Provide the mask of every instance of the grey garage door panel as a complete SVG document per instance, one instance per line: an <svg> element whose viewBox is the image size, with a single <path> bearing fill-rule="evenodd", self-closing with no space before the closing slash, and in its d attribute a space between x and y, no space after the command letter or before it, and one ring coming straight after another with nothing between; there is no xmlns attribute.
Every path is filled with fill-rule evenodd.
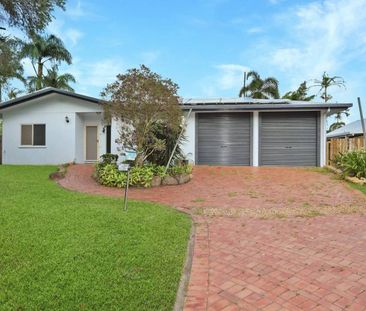
<svg viewBox="0 0 366 311"><path fill-rule="evenodd" d="M316 166L318 162L319 149L318 144L318 112L277 112L275 113L260 113L260 165L296 166Z"/></svg>
<svg viewBox="0 0 366 311"><path fill-rule="evenodd" d="M251 113L199 113L197 116L197 164L220 165L250 165L251 125Z"/></svg>

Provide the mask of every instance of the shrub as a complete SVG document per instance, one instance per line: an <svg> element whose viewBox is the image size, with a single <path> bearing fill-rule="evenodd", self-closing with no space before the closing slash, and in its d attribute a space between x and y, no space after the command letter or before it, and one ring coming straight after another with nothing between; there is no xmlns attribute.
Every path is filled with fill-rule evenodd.
<svg viewBox="0 0 366 311"><path fill-rule="evenodd" d="M110 164L116 164L118 159L118 155L117 154L105 153L107 154L103 154L100 158L101 158L101 162L99 162L103 165Z"/></svg>
<svg viewBox="0 0 366 311"><path fill-rule="evenodd" d="M176 166L170 167L167 173L164 173L165 167L151 164L141 166L135 166L130 169L130 176L129 185L133 186L146 187L151 187L153 179L156 176L163 178L167 175L174 176L185 174L190 174L192 170L191 166ZM125 187L127 180L127 173L118 171L117 165L112 163L103 164L102 162L97 164L96 169L96 177L99 183L106 186L117 187Z"/></svg>
<svg viewBox="0 0 366 311"><path fill-rule="evenodd" d="M338 154L333 161L334 165L341 170L345 175L358 177L359 178L366 178L366 150L361 150L357 151L352 151L344 153Z"/></svg>
<svg viewBox="0 0 366 311"><path fill-rule="evenodd" d="M172 166L168 168L167 174L170 176L175 176L185 174L191 174L192 170L192 166L190 165L179 165L177 166Z"/></svg>
<svg viewBox="0 0 366 311"><path fill-rule="evenodd" d="M181 144L186 141L186 137L183 135L179 136L182 126L180 126L179 130L174 130L167 125L161 122L154 123L153 131L155 136L159 139L165 142L165 150L155 150L147 157L147 161L155 164L165 166L168 162L171 155L174 149L176 143L178 140L178 144L175 150L173 157L173 161L178 161L184 159L184 154L181 148Z"/></svg>

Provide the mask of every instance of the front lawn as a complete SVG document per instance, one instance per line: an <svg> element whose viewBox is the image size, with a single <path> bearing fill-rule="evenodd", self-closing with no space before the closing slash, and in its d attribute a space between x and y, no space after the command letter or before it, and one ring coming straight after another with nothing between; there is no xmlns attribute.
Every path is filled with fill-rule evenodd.
<svg viewBox="0 0 366 311"><path fill-rule="evenodd" d="M55 171L55 167L17 166L0 166L0 310L172 310L185 257L191 222L187 216L164 206L142 202L130 202L129 211L123 213L121 199L101 197L71 192L63 189L48 179L49 172Z"/></svg>
<svg viewBox="0 0 366 311"><path fill-rule="evenodd" d="M366 195L366 185L355 184L353 183L349 183L350 186L362 192Z"/></svg>

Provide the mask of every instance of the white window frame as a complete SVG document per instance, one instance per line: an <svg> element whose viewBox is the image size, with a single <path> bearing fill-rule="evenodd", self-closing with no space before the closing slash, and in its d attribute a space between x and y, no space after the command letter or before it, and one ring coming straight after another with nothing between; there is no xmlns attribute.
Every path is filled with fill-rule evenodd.
<svg viewBox="0 0 366 311"><path fill-rule="evenodd" d="M22 123L20 126L20 148L45 148L46 146L46 123ZM44 125L45 127L45 144L43 145L34 145L34 125ZM31 145L22 145L22 126L32 126L32 131L31 135L32 143Z"/></svg>

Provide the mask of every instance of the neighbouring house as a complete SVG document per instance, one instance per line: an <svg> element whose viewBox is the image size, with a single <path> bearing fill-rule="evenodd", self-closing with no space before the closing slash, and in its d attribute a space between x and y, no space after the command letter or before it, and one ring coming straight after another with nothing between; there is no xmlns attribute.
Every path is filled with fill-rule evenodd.
<svg viewBox="0 0 366 311"><path fill-rule="evenodd" d="M334 159L337 154L342 153L349 151L359 150L363 149L365 145L365 141L363 135L361 120L357 120L341 127L331 132L327 133L327 164L331 165ZM366 124L366 118L365 121Z"/></svg>
<svg viewBox="0 0 366 311"><path fill-rule="evenodd" d="M263 165L286 166L325 166L326 134L326 117L349 108L353 104L300 102L283 99L267 100L244 98L220 98L218 99L183 99L181 105L187 124L185 134L187 139L182 148L188 160L199 165L246 165L259 166ZM2 152L4 164L55 164L71 162L84 163L97 161L102 154L109 152L121 154L117 141L118 135L118 122L113 120L109 123L104 120L102 100L95 98L52 88L46 88L41 90L3 103L0 107L0 113L3 119L3 141Z"/></svg>
<svg viewBox="0 0 366 311"><path fill-rule="evenodd" d="M362 127L361 120L357 120L357 121L352 122L341 127L335 130L328 133L327 134L327 139L353 137L363 136L363 131ZM366 119L364 119L364 120L366 124Z"/></svg>

